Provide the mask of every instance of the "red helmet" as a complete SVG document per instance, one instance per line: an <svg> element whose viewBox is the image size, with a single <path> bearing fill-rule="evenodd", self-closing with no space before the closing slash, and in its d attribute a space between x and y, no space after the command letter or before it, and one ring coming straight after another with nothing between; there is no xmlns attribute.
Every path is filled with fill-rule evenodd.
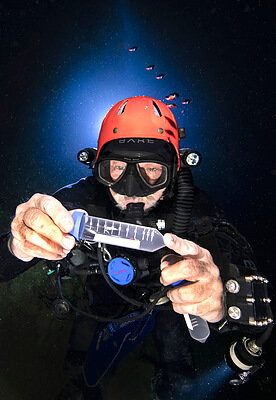
<svg viewBox="0 0 276 400"><path fill-rule="evenodd" d="M179 149L179 137L177 125L174 115L166 105L160 101L147 96L138 96L125 99L118 102L111 108L103 120L98 140L98 144L97 159L103 146L112 140L128 138L155 139L163 140L173 145L178 159L178 170L180 166Z"/></svg>

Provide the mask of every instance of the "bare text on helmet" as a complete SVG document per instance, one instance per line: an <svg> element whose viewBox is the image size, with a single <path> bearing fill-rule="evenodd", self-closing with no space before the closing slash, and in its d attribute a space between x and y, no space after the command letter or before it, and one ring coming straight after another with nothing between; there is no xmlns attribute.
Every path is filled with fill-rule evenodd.
<svg viewBox="0 0 276 400"><path fill-rule="evenodd" d="M138 144L139 143L150 144L154 144L154 139L150 139L136 138L132 138L128 139L119 139L119 143L121 144L132 143Z"/></svg>

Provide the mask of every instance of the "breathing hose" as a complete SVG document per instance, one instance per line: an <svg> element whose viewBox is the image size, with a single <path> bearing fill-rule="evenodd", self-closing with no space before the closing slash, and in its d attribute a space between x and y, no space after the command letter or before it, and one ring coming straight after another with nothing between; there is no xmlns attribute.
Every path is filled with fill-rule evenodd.
<svg viewBox="0 0 276 400"><path fill-rule="evenodd" d="M193 205L194 195L194 188L192 172L189 167L185 167L180 169L179 173L178 182L177 195L177 199L174 218L173 224L172 233L179 235L185 233L188 229L189 224Z"/></svg>

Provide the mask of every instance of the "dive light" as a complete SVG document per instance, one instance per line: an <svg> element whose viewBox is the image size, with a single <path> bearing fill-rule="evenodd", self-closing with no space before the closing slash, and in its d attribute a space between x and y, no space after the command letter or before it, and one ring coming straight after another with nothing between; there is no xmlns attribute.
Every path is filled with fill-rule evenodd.
<svg viewBox="0 0 276 400"><path fill-rule="evenodd" d="M262 346L269 337L273 328L274 324L272 322L262 334L258 339L253 339L248 337L244 337L240 340L233 343L225 355L225 360L227 364L231 370L238 373L238 377L229 381L231 385L235 386L246 383L250 376L261 368L262 368L265 362L262 356Z"/></svg>
<svg viewBox="0 0 276 400"><path fill-rule="evenodd" d="M180 149L180 157L185 167L194 167L198 166L201 163L202 159L202 155L198 152L200 151L189 149Z"/></svg>
<svg viewBox="0 0 276 400"><path fill-rule="evenodd" d="M94 163L96 158L97 150L96 148L86 148L78 152L77 157L78 161L89 166L90 169Z"/></svg>

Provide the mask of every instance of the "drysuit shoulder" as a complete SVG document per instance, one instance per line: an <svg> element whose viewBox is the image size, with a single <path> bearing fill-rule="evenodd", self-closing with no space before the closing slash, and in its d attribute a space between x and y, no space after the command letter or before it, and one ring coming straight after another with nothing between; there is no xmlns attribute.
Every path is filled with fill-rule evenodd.
<svg viewBox="0 0 276 400"><path fill-rule="evenodd" d="M76 209L78 208L83 209L87 211L89 215L93 215L101 217L107 217L107 211L111 205L110 198L105 187L96 180L93 176L89 176L78 181L72 184L65 186L54 193L53 192L53 196L59 200L68 210Z"/></svg>

